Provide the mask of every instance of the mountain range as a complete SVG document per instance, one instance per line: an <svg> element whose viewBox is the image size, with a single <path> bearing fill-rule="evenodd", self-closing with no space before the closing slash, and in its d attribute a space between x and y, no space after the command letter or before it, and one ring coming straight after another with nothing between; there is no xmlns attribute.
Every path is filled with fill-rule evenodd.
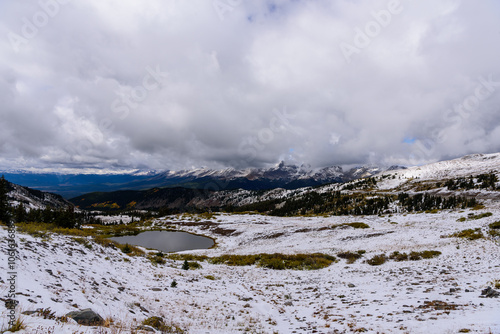
<svg viewBox="0 0 500 334"><path fill-rule="evenodd" d="M73 174L39 173L16 171L3 173L9 181L39 190L59 194L66 198L70 198L93 192L105 192L123 190L145 190L153 188L171 188L178 187L196 189L215 190L213 191L238 189L251 190L266 190L278 188L293 189L310 186L318 186L331 183L338 183L372 175L388 169L374 166L365 166L353 168L345 171L339 166L335 166L320 168L312 168L307 165L295 166L281 163L269 168L249 168L240 170L232 168L219 170L204 168L176 171L155 171L120 174L113 173L107 174ZM388 170L404 168L405 167L391 166Z"/></svg>
<svg viewBox="0 0 500 334"><path fill-rule="evenodd" d="M237 189L217 189L214 180L218 180L213 171L199 171L194 174L187 174L195 180L211 180L215 186L195 189L178 187L91 193L73 198L69 200L81 209L100 209L104 210L121 209L158 209L165 208L178 210L203 209L237 208L262 205L268 207L271 202L277 208L288 200L301 200L308 197L312 198L339 191L377 191L387 194L391 193L396 195L403 190L415 193L424 190L437 196L448 196L452 194L443 181L459 177L466 177L489 173L497 174L500 166L500 154L490 154L488 155L472 155L453 160L426 165L400 169L392 168L376 173L376 169L367 169L359 168L350 170L350 181L325 184L321 186L294 188L277 187L273 189L265 190L245 189L241 186ZM272 169L262 170L260 174L238 174L234 171L226 171L225 176L229 183L242 179L259 182L289 184L300 181L301 177L306 180L331 180L333 176L343 180L340 176L347 177L338 169L321 170L323 173L314 172L304 173L298 167L281 164ZM487 198L500 197L498 191L489 191L485 189L474 189L467 192L463 191L458 195L472 197ZM368 182L362 178L373 175L373 182Z"/></svg>
<svg viewBox="0 0 500 334"><path fill-rule="evenodd" d="M8 173L10 201L14 204L23 203L26 207L41 208L48 206L59 208L74 204L82 209L100 210L125 209L154 209L165 208L179 210L194 208L240 207L262 202L298 197L311 192L322 193L345 189L356 189L357 180L374 175L378 179L376 190L395 192L402 189L406 191L425 187L429 193L447 195L448 189L442 186L430 185L433 181L490 173L499 174L500 164L500 154L475 154L460 158L426 165L407 168L392 167L387 169L362 167L354 168L345 173L341 167L333 167L314 169L303 166L295 166L282 163L270 168L238 170L232 169L218 170L202 169L144 174L111 175L67 175L23 173L16 174L19 178L23 175L30 177L33 184L39 179L38 188L50 188L55 192L71 193L86 189L101 188L107 191L92 191L66 200L61 195L42 191L15 184ZM484 190L472 189L467 195L482 198L498 197L498 192L490 193Z"/></svg>

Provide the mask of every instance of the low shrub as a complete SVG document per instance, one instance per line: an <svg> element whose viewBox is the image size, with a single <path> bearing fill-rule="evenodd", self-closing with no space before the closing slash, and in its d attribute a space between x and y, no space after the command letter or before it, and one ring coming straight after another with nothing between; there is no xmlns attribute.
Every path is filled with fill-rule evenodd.
<svg viewBox="0 0 500 334"><path fill-rule="evenodd" d="M41 224L29 223L17 223L16 226L18 232L28 234L34 237L40 238L44 238L48 236L48 234L51 230L51 224L45 224L39 223Z"/></svg>
<svg viewBox="0 0 500 334"><path fill-rule="evenodd" d="M243 266L252 265L256 264L258 260L258 256L256 255L224 255L216 257L210 258L210 262L214 264L225 264L231 266Z"/></svg>
<svg viewBox="0 0 500 334"><path fill-rule="evenodd" d="M137 247L126 243L125 245L121 244L117 244L119 245L117 246L122 252L131 256L135 256L144 255L144 251Z"/></svg>
<svg viewBox="0 0 500 334"><path fill-rule="evenodd" d="M385 254L378 254L380 255L376 255L366 261L369 265L375 266L377 265L381 265L387 261L387 258Z"/></svg>
<svg viewBox="0 0 500 334"><path fill-rule="evenodd" d="M131 248L128 243L124 244L126 245L120 246L120 248L122 251L122 252L126 254L131 253L132 249L131 251Z"/></svg>
<svg viewBox="0 0 500 334"><path fill-rule="evenodd" d="M401 253L397 251L396 251L391 254L390 254L389 258L396 261L400 262L401 261L406 261L410 258L409 257L407 253Z"/></svg>
<svg viewBox="0 0 500 334"><path fill-rule="evenodd" d="M420 256L424 259L430 259L438 256L442 254L441 253L440 251L431 251L428 250L420 252Z"/></svg>
<svg viewBox="0 0 500 334"><path fill-rule="evenodd" d="M72 239L77 243L81 244L88 249L92 249L93 248L91 243L87 239L79 237L76 237Z"/></svg>
<svg viewBox="0 0 500 334"><path fill-rule="evenodd" d="M491 230L487 233L492 237L500 237L500 230Z"/></svg>
<svg viewBox="0 0 500 334"><path fill-rule="evenodd" d="M214 218L215 216L215 214L211 212L206 212L199 214L199 216L200 218L209 220Z"/></svg>
<svg viewBox="0 0 500 334"><path fill-rule="evenodd" d="M357 222L354 222L350 223L346 223L334 225L331 226L332 229L339 228L337 227L349 226L355 228L359 228L364 229L369 228L369 225L365 224L367 223Z"/></svg>
<svg viewBox="0 0 500 334"><path fill-rule="evenodd" d="M147 326L149 326L160 332L165 333L174 333L178 334L185 333L185 331L175 325L166 325L162 317L153 316L143 320L142 325Z"/></svg>
<svg viewBox="0 0 500 334"><path fill-rule="evenodd" d="M154 255L149 258L152 264L155 265L164 265L166 262L164 258L162 256Z"/></svg>
<svg viewBox="0 0 500 334"><path fill-rule="evenodd" d="M475 240L479 239L484 238L484 236L480 228L475 228L477 229L468 229L458 232L454 233L448 236L451 237L462 238L470 240Z"/></svg>
<svg viewBox="0 0 500 334"><path fill-rule="evenodd" d="M500 221L499 221L492 223L488 225L490 229L500 229Z"/></svg>
<svg viewBox="0 0 500 334"><path fill-rule="evenodd" d="M490 228L489 232L488 232L490 236L495 237L500 237L500 221L499 221L489 224L489 228Z"/></svg>
<svg viewBox="0 0 500 334"><path fill-rule="evenodd" d="M485 212L487 213L483 213L476 215L471 215L467 218L470 220L475 220L483 218L492 216L493 214L490 212Z"/></svg>
<svg viewBox="0 0 500 334"><path fill-rule="evenodd" d="M266 256L260 260L259 265L262 267L277 270L282 270L286 269L285 263L283 259L282 258L269 256L269 257Z"/></svg>
<svg viewBox="0 0 500 334"><path fill-rule="evenodd" d="M350 226L354 228L359 228L364 229L369 228L369 225L365 224L367 223L358 222L355 222L351 223L347 223L343 225L347 225Z"/></svg>
<svg viewBox="0 0 500 334"><path fill-rule="evenodd" d="M463 222L469 220L477 220L483 218L489 217L493 215L491 212L488 212L479 214L476 215L472 213L469 213L467 217L462 217L456 220L459 222Z"/></svg>
<svg viewBox="0 0 500 334"><path fill-rule="evenodd" d="M261 254L259 265L263 267L274 269L312 270L321 269L327 267L337 259L333 256L319 253L307 254L301 254L285 255L278 253L273 254Z"/></svg>
<svg viewBox="0 0 500 334"><path fill-rule="evenodd" d="M189 269L200 269L202 268L201 264L195 261L189 261L188 263Z"/></svg>
<svg viewBox="0 0 500 334"><path fill-rule="evenodd" d="M422 259L422 257L420 253L418 252L412 251L408 256L409 260L413 261L417 261L421 259Z"/></svg>
<svg viewBox="0 0 500 334"><path fill-rule="evenodd" d="M166 257L172 260L178 261L182 261L186 260L189 261L205 261L209 259L209 257L205 255L184 254L182 254L172 253L167 255L166 256Z"/></svg>
<svg viewBox="0 0 500 334"><path fill-rule="evenodd" d="M435 251L427 250L425 251L418 252L414 251L410 252L409 254L396 251L389 255L389 259L400 262L401 261L409 261L407 260L415 261L423 259L430 259L438 256L442 253L439 251Z"/></svg>
<svg viewBox="0 0 500 334"><path fill-rule="evenodd" d="M205 256L199 259L201 261L206 260L213 264L222 264L232 266L240 266L257 265L261 267L277 270L289 269L298 270L315 270L327 267L337 259L333 256L319 253L309 254L299 254L287 255L279 253L270 254L262 253L264 254L240 255L223 255L210 258ZM182 258L175 257L177 260ZM197 262L196 265L200 266Z"/></svg>
<svg viewBox="0 0 500 334"><path fill-rule="evenodd" d="M102 236L94 236L93 239L94 242L104 247L113 248L117 248L118 243Z"/></svg>
<svg viewBox="0 0 500 334"><path fill-rule="evenodd" d="M359 251L355 253L353 252L342 252L337 254L338 257L341 258L346 259L348 264L352 264L353 263L360 258L361 258L363 253L359 253L361 252Z"/></svg>

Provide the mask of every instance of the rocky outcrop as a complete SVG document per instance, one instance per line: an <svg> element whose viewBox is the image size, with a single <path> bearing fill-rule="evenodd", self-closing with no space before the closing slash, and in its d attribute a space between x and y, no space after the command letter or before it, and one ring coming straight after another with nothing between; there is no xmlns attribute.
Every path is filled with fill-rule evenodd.
<svg viewBox="0 0 500 334"><path fill-rule="evenodd" d="M79 311L75 311L67 313L66 316L67 317L71 318L77 322L78 324L88 326L98 326L103 325L104 321L102 317L98 314L89 308Z"/></svg>

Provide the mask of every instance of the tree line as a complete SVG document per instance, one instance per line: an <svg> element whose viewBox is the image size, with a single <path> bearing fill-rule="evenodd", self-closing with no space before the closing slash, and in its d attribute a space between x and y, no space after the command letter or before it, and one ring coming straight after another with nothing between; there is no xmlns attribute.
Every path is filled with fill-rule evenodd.
<svg viewBox="0 0 500 334"><path fill-rule="evenodd" d="M447 180L444 184L449 190L458 190L462 189L466 190L477 189L500 190L500 188L497 184L499 180L495 172L492 171L489 173L480 174L475 177L471 176L467 177L463 177L452 179Z"/></svg>
<svg viewBox="0 0 500 334"><path fill-rule="evenodd" d="M374 215L387 214L399 212L414 212L460 208L474 207L478 204L475 198L470 198L453 196L445 197L436 196L425 193L414 194L402 193L398 195L382 195L374 193L344 193L339 191L325 193L309 192L300 197L283 200L277 199L254 203L239 207L232 207L227 211L234 212L254 211L271 215L280 216L292 216L313 214L346 215Z"/></svg>

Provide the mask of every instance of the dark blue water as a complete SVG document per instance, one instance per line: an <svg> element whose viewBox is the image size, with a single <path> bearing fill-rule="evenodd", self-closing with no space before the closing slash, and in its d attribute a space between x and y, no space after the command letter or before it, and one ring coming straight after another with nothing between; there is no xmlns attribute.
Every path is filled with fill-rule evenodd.
<svg viewBox="0 0 500 334"><path fill-rule="evenodd" d="M137 235L116 237L108 238L122 244L130 244L158 250L165 252L173 252L198 249L208 249L214 245L214 241L208 237L199 236L184 232L168 231L146 231L148 232L143 232Z"/></svg>

